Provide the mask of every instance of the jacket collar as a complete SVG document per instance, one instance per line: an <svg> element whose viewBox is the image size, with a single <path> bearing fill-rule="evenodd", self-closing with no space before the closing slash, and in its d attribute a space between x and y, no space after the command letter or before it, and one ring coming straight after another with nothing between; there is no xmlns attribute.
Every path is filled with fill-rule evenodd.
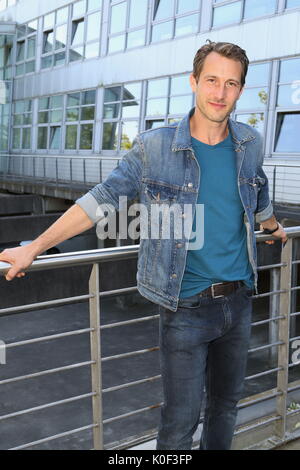
<svg viewBox="0 0 300 470"><path fill-rule="evenodd" d="M192 150L192 146L189 121L196 109L192 108L188 114L177 124L175 135L172 144L172 151L188 150ZM246 141L250 141L255 139L255 135L250 131L252 129L229 118L229 127L231 132L232 138L239 146Z"/></svg>

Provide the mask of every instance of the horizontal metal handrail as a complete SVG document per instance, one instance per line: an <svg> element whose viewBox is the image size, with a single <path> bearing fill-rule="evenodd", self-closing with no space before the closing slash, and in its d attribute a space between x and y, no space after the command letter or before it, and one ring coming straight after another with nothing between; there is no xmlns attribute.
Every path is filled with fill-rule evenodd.
<svg viewBox="0 0 300 470"><path fill-rule="evenodd" d="M15 154L0 154L0 161L3 157L8 158L24 158L47 159L60 159L58 160L66 159L68 160L73 159L79 161L77 160L98 161L100 160L105 161L122 160L122 156L98 156L68 155L53 155L49 154L45 155L37 154L21 154L23 155Z"/></svg>
<svg viewBox="0 0 300 470"><path fill-rule="evenodd" d="M98 276L95 267L102 263L111 261L137 258L139 245L129 245L120 247L68 253L57 255L39 256L26 271L36 271L52 269L69 266L93 265L94 276L88 295L72 297L0 310L0 314L11 313L18 313L32 309L81 301L87 301L96 305L100 298L132 292L136 292L138 286L101 292L97 283ZM113 360L127 358L159 350L158 346L105 357L97 356L97 348L91 356L92 360L42 371L17 377L10 378L0 381L0 385L28 379L85 366L91 366L95 377L95 370L101 369L101 364ZM92 392L18 411L0 417L0 421L58 405L85 398L91 398L93 402L93 413L99 411L99 404L97 404L101 394L119 390L160 379L160 375L155 376L117 385L104 389L98 385ZM152 405L128 412L121 415L106 419L94 415L94 424L51 436L13 448L18 449L25 448L75 433L85 429L93 429L95 445L99 444L101 449L104 446L100 442L103 437L101 429L103 425L109 423L145 412L152 409L160 407L162 403ZM139 318L101 325L91 321L90 328L65 332L21 341L7 344L8 348L85 333L96 336L103 330L158 319L159 315L150 315ZM286 368L292 367L296 364L282 364L278 363L278 367L260 372L245 378L246 381L275 373L281 374L286 373ZM300 288L297 286L293 287L283 284L280 288L266 293L254 295L252 299L275 295L279 297L286 296L288 292L296 291ZM280 349L298 337L288 340L282 339L247 350L249 353L256 352L273 348ZM282 272L299 263L286 258L282 262L260 267L263 270L280 268ZM273 392L266 396L254 399L255 403L273 398L284 401L288 390L278 388L277 392ZM270 323L275 321L279 323L286 320L285 309L281 313L269 319L256 322L251 325L255 326ZM300 227L290 227L286 229L290 245L293 238L300 237ZM275 238L256 231L256 242L262 242ZM275 421L283 420L283 413L279 411L279 415L273 418L265 418L263 424ZM5 275L10 265L6 263L0 262L0 275ZM250 405L252 400L248 400L246 404L240 404L239 409ZM252 427L262 426L262 422ZM289 414L285 411L285 417ZM238 434L244 430L235 432ZM246 425L247 430L251 429Z"/></svg>
<svg viewBox="0 0 300 470"><path fill-rule="evenodd" d="M116 247L94 250L73 252L54 255L37 256L37 258L27 270L28 272L33 271L45 270L63 267L67 267L91 264L97 262L99 263L107 261L130 259L136 257L139 249L139 245L127 245L129 246ZM288 227L285 228L288 238L293 238L300 237L300 227ZM255 233L257 244L268 240L276 239L269 235L262 234L262 232L257 231ZM9 267L9 263L0 262L0 275L5 275L5 273ZM270 265L270 267L277 266L278 264Z"/></svg>

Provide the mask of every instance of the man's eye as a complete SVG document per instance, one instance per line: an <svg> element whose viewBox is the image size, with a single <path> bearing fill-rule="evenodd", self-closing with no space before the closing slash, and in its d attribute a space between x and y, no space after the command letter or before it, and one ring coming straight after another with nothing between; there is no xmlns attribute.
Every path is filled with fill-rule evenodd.
<svg viewBox="0 0 300 470"><path fill-rule="evenodd" d="M236 85L236 83L234 82L229 82L228 85L230 87L235 87Z"/></svg>

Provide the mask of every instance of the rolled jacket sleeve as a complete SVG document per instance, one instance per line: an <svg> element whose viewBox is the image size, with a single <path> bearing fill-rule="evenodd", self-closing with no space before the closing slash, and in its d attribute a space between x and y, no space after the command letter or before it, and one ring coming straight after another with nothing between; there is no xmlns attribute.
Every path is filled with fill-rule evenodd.
<svg viewBox="0 0 300 470"><path fill-rule="evenodd" d="M143 146L139 136L134 139L132 148L121 161L118 167L113 170L103 183L97 185L86 194L75 201L87 214L92 221L96 223L102 218L105 211L109 213L119 208L120 197L126 197L130 200L134 200L139 195L141 183L143 163L144 157Z"/></svg>

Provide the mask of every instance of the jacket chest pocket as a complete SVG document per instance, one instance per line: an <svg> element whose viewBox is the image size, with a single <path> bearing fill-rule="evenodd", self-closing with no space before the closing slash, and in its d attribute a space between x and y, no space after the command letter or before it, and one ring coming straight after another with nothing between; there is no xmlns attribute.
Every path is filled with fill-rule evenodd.
<svg viewBox="0 0 300 470"><path fill-rule="evenodd" d="M251 209L255 210L257 206L257 201L260 189L265 184L266 180L264 178L257 176L255 176L250 178L240 177L239 180L239 184L241 189L241 193L244 197L246 201L246 206Z"/></svg>
<svg viewBox="0 0 300 470"><path fill-rule="evenodd" d="M178 200L178 190L174 188L165 186L159 184L151 183L147 183L144 187L144 191L146 202L153 204L158 204L160 205L165 204L170 205Z"/></svg>

